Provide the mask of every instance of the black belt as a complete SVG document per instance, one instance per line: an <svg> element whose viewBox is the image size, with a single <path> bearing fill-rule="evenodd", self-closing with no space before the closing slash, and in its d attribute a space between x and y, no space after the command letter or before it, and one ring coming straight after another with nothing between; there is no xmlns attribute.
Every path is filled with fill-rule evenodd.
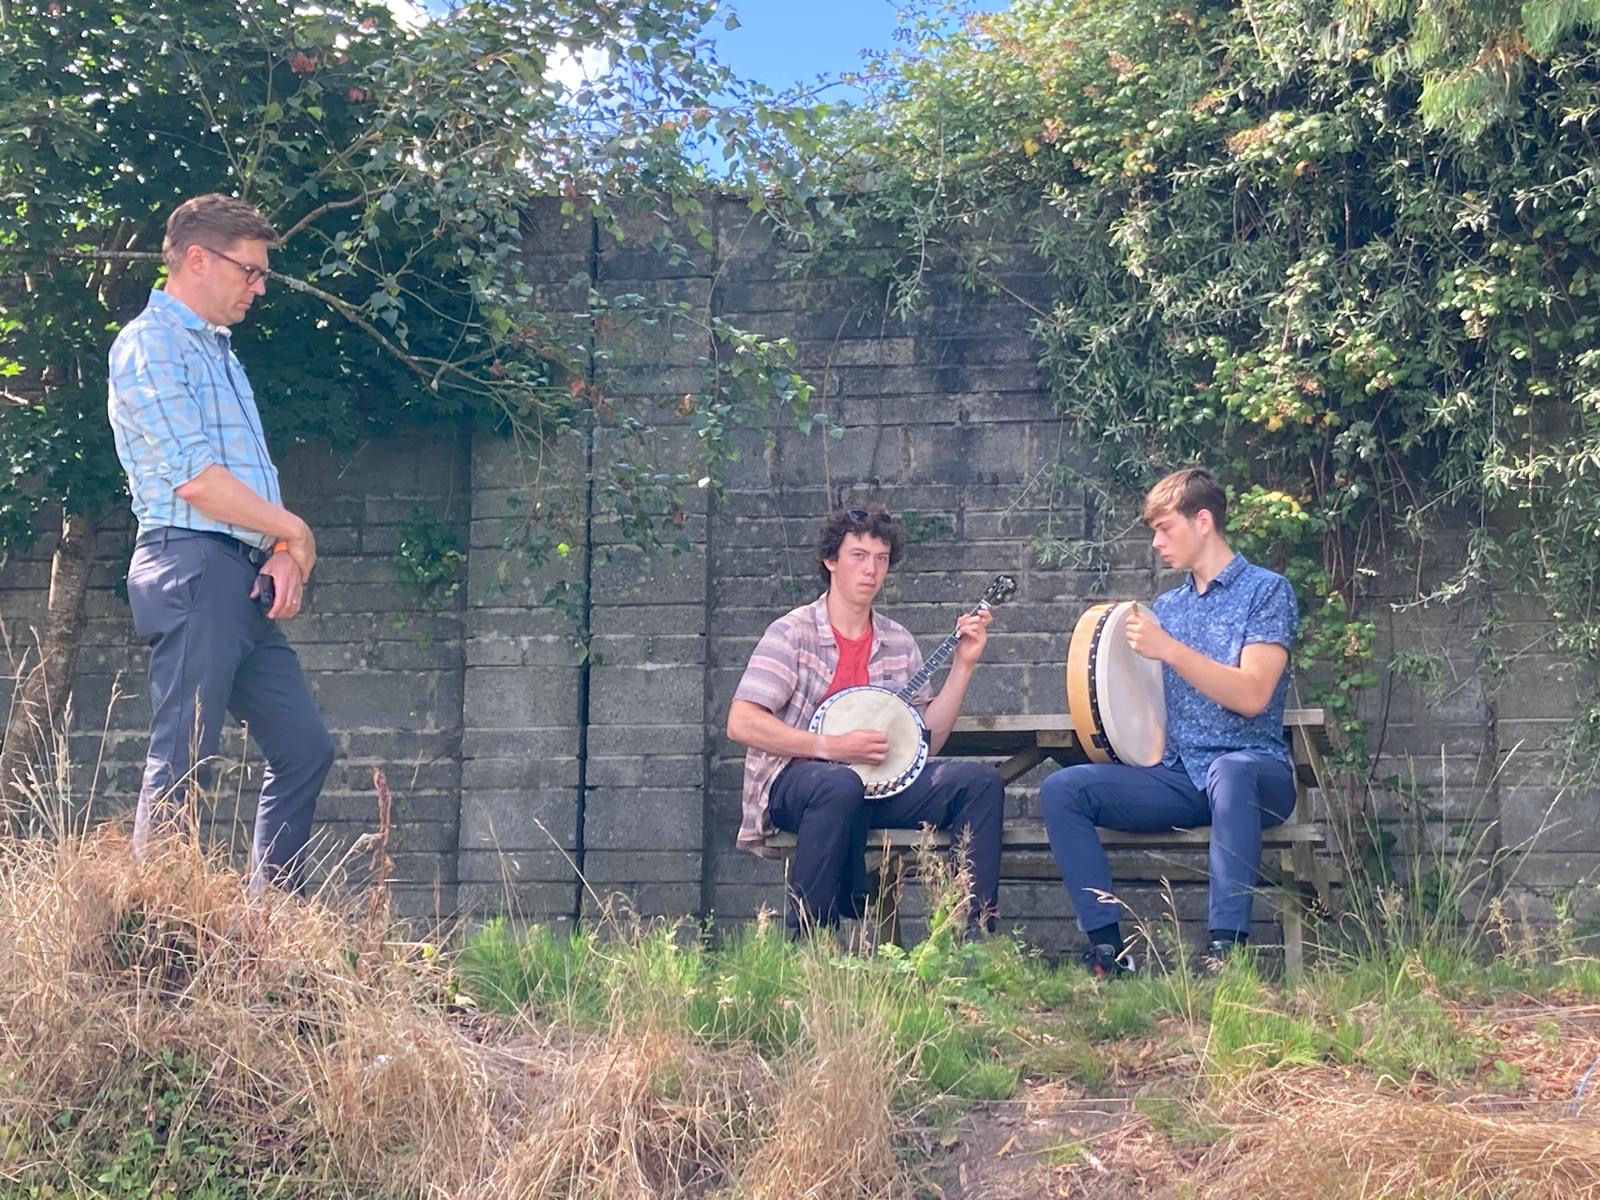
<svg viewBox="0 0 1600 1200"><path fill-rule="evenodd" d="M250 544L221 531L197 530L178 527L161 527L141 532L136 539L136 546L165 545L171 541L202 538L218 542L246 557L252 564L261 565L272 555L270 549Z"/></svg>

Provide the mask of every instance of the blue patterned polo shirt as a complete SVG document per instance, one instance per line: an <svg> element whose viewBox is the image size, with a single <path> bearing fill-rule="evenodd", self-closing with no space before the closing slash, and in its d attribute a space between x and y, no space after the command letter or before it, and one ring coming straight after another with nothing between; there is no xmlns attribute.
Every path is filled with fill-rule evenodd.
<svg viewBox="0 0 1600 1200"><path fill-rule="evenodd" d="M1298 624L1298 605L1292 587L1284 577L1250 562L1237 553L1202 593L1196 590L1192 574L1180 586L1160 595L1151 608L1164 629L1182 643L1225 665L1238 666L1244 645L1269 642L1291 648ZM1286 667L1264 712L1253 718L1240 715L1211 700L1178 675L1170 666L1162 667L1167 715L1167 743L1163 764L1181 765L1195 786L1203 790L1209 765L1220 755L1239 750L1260 750L1291 764L1282 728L1291 671Z"/></svg>

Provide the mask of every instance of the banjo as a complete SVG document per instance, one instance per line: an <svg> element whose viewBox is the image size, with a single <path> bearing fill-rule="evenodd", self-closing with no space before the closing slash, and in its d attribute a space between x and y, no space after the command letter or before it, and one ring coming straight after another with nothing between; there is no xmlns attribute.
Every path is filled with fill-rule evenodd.
<svg viewBox="0 0 1600 1200"><path fill-rule="evenodd" d="M898 691L870 685L846 688L825 699L814 711L808 730L830 736L871 728L886 734L890 748L881 764L845 763L864 780L866 799L879 800L894 796L909 787L924 769L928 756L927 730L923 718L910 701L956 648L960 635L953 631L926 659L922 668ZM972 612L985 612L1014 593L1017 585L1013 576L997 575Z"/></svg>

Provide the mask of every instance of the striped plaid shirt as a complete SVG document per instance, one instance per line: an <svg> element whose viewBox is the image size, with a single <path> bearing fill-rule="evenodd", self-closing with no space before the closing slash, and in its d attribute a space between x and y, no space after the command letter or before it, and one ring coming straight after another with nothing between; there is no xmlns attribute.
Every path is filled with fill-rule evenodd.
<svg viewBox="0 0 1600 1200"><path fill-rule="evenodd" d="M181 499L175 490L213 464L222 466L267 501L281 503L278 473L270 457L252 389L232 348L228 329L209 324L184 303L157 289L144 310L119 333L110 350L108 409L118 455L127 474L133 509L141 531L164 527L224 532L253 545L269 546L271 535L211 519Z"/></svg>
<svg viewBox="0 0 1600 1200"><path fill-rule="evenodd" d="M805 729L832 680L840 659L824 595L814 603L796 608L771 623L754 651L733 697L765 707L793 728ZM742 820L737 843L740 849L766 856L765 838L776 831L767 810L772 781L792 759L751 748L747 752L743 777ZM923 657L913 637L904 627L873 610L873 637L868 666L870 684L898 691L923 666ZM926 685L911 701L920 711L931 700L931 685Z"/></svg>

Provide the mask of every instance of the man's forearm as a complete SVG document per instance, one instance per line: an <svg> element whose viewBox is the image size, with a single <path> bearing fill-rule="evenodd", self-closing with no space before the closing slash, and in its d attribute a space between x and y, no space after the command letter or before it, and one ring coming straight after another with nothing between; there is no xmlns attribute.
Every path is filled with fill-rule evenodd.
<svg viewBox="0 0 1600 1200"><path fill-rule="evenodd" d="M923 715L929 734L929 753L934 756L940 751L958 716L973 673L972 667L958 660L953 662L944 684L939 693L928 705Z"/></svg>
<svg viewBox="0 0 1600 1200"><path fill-rule="evenodd" d="M1263 711L1272 694L1273 686L1263 687L1263 681L1246 669L1223 664L1182 643L1177 643L1168 663L1178 675L1212 701L1233 712L1246 717L1254 717Z"/></svg>
<svg viewBox="0 0 1600 1200"><path fill-rule="evenodd" d="M266 500L221 465L212 464L191 480L175 488L177 496L206 516L218 521L261 532L274 538L294 542L308 537L309 528L303 520L282 506Z"/></svg>
<svg viewBox="0 0 1600 1200"><path fill-rule="evenodd" d="M791 726L772 713L752 702L735 700L730 707L727 733L731 740L759 751L795 758L823 758L821 735Z"/></svg>

